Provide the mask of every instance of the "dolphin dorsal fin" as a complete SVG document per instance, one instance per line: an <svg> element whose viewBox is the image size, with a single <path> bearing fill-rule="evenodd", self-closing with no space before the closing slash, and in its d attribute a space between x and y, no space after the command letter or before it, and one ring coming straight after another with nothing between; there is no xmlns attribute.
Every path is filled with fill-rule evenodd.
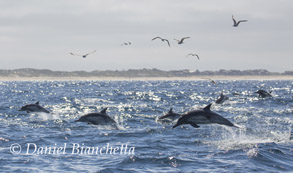
<svg viewBox="0 0 293 173"><path fill-rule="evenodd" d="M38 101L34 104L39 105L39 101Z"/></svg>
<svg viewBox="0 0 293 173"><path fill-rule="evenodd" d="M173 113L172 109L171 107L168 113Z"/></svg>
<svg viewBox="0 0 293 173"><path fill-rule="evenodd" d="M205 111L210 111L210 106L211 108L212 103L211 103L202 109Z"/></svg>
<svg viewBox="0 0 293 173"><path fill-rule="evenodd" d="M109 109L107 107L105 108L101 111L100 112L100 113L105 114L106 114L106 110Z"/></svg>

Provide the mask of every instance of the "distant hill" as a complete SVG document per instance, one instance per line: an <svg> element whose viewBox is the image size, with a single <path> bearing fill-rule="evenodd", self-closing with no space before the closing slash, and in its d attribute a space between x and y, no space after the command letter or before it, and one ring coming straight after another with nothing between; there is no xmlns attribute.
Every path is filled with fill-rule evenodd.
<svg viewBox="0 0 293 173"><path fill-rule="evenodd" d="M293 75L293 71L286 71L282 73L274 72L270 72L266 70L261 69L255 70L242 70L244 71L236 70L224 70L222 69L218 71L205 71L175 70L165 71L153 68L154 69L138 69L120 70L122 71L115 70L111 70L101 71L97 70L89 72L83 71L54 71L46 69L42 69L22 68L23 69L5 70L0 70L0 77L129 77L127 78L136 77L181 77L204 76L217 75L232 76L236 76L247 75L251 76L256 75L266 75L264 76L273 75Z"/></svg>

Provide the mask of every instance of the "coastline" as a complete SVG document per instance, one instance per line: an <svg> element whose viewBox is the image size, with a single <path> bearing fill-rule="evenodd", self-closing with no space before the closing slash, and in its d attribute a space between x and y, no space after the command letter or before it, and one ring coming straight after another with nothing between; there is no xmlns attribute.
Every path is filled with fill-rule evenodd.
<svg viewBox="0 0 293 173"><path fill-rule="evenodd" d="M180 77L0 77L0 81L87 81L91 80L95 81L113 81L130 80L128 81L135 80L149 80L147 81L154 80L185 80L208 80L208 77L209 78L213 80L293 80L293 75L239 75L241 76L235 75L231 76L225 75L213 75L211 76L202 76Z"/></svg>

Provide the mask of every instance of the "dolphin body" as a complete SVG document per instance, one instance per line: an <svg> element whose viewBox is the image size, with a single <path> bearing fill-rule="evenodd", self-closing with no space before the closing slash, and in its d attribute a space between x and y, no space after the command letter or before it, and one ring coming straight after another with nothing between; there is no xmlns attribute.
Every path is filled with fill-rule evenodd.
<svg viewBox="0 0 293 173"><path fill-rule="evenodd" d="M234 127L238 127L233 124L230 121L214 112L211 111L210 108L212 104L210 104L205 107L205 108L188 112L185 114L181 115L177 122L173 127L174 128L180 125L185 124L189 124L195 128L199 128L198 124L219 124Z"/></svg>
<svg viewBox="0 0 293 173"><path fill-rule="evenodd" d="M164 119L168 120L173 121L177 119L181 116L180 114L176 113L173 112L172 108L170 108L169 112L166 114L158 118L160 120L166 120Z"/></svg>
<svg viewBox="0 0 293 173"><path fill-rule="evenodd" d="M50 112L41 106L39 105L39 101L34 104L29 104L22 107L21 108L19 111L26 111L27 113L34 112L39 112L50 113Z"/></svg>
<svg viewBox="0 0 293 173"><path fill-rule="evenodd" d="M90 113L85 115L81 117L77 120L74 122L87 122L88 124L99 125L113 125L117 126L117 123L108 115L106 113L107 108L104 108L103 110L98 113Z"/></svg>
<svg viewBox="0 0 293 173"><path fill-rule="evenodd" d="M223 96L223 91L220 96L221 97L217 99L216 102L217 104L221 104L225 101L229 99L230 98L224 95Z"/></svg>
<svg viewBox="0 0 293 173"><path fill-rule="evenodd" d="M255 93L259 94L258 97L261 98L259 97L263 98L268 97L272 97L271 92L273 91L268 92L264 90L259 90L256 92Z"/></svg>

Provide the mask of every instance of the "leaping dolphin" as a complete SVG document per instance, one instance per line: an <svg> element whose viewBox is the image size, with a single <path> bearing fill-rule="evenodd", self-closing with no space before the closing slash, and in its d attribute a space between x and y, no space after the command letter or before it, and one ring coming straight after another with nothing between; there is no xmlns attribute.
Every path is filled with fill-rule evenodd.
<svg viewBox="0 0 293 173"><path fill-rule="evenodd" d="M77 120L74 122L87 122L88 124L99 125L113 125L117 126L117 123L108 115L106 113L107 108L104 108L103 110L98 113L90 113L85 115L81 117Z"/></svg>
<svg viewBox="0 0 293 173"><path fill-rule="evenodd" d="M238 127L225 118L216 113L211 111L210 108L212 104L210 104L205 107L205 108L188 112L185 114L181 115L177 122L173 127L174 128L180 125L185 124L189 124L195 128L199 128L198 124L215 124L213 123L224 125L234 127Z"/></svg>
<svg viewBox="0 0 293 173"><path fill-rule="evenodd" d="M264 90L259 90L256 92L255 93L259 94L258 97L261 98L259 97L263 98L268 97L272 97L271 92L273 91L268 92Z"/></svg>
<svg viewBox="0 0 293 173"><path fill-rule="evenodd" d="M169 112L166 114L158 118L160 120L167 119L173 121L179 118L180 116L180 114L173 112L173 110L174 109L170 108Z"/></svg>
<svg viewBox="0 0 293 173"><path fill-rule="evenodd" d="M29 104L22 107L21 108L19 111L26 111L27 113L34 112L39 112L50 113L50 112L41 106L39 105L39 101L38 101L34 104Z"/></svg>

